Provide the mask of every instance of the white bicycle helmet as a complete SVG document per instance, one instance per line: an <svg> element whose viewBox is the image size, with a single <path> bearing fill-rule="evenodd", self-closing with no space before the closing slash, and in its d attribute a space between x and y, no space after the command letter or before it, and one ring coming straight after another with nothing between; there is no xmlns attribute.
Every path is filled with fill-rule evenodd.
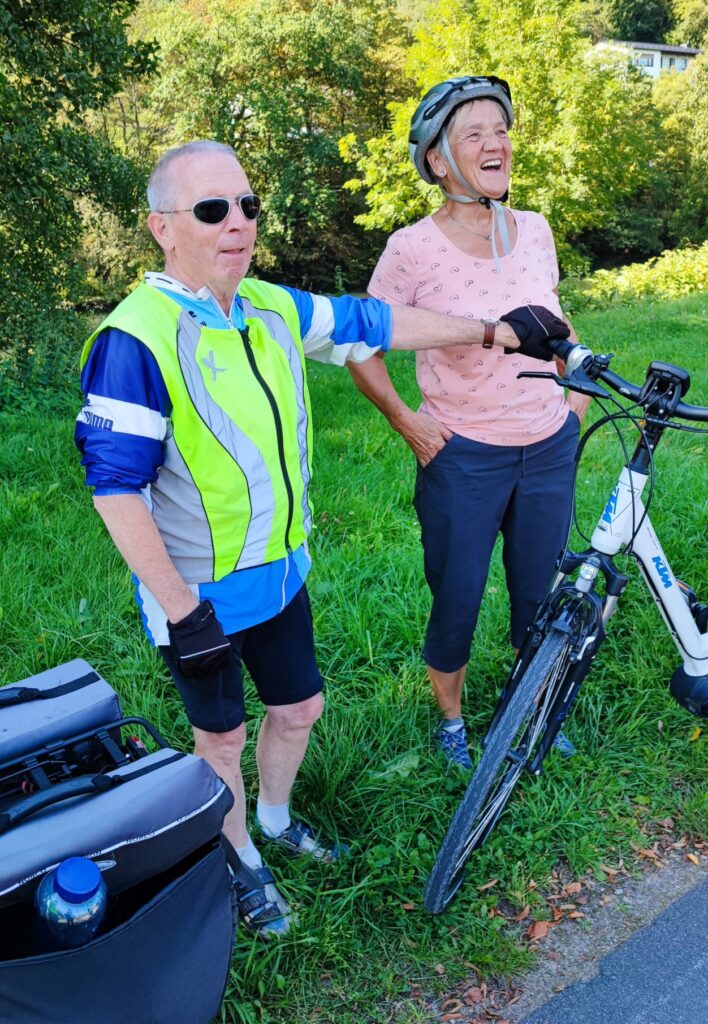
<svg viewBox="0 0 708 1024"><path fill-rule="evenodd" d="M409 152L419 174L429 184L436 184L427 162L427 153L437 140L448 119L457 107L472 100L483 99L494 99L503 109L508 126L512 126L514 119L510 90L506 81L495 76L462 76L449 79L432 87L423 97L412 118L409 136Z"/></svg>
<svg viewBox="0 0 708 1024"><path fill-rule="evenodd" d="M500 197L483 196L471 186L460 170L451 152L447 135L447 123L454 110L464 103L480 99L491 99L498 103L502 109L508 128L513 124L514 117L510 89L507 82L495 76L461 76L449 79L432 87L424 96L413 115L409 137L409 153L419 174L428 184L438 184L448 200L463 203L480 203L492 210L493 220L491 239L494 258L498 265L498 253L496 239L498 233L504 255L509 254L511 249L502 203L508 198L508 192ZM427 154L432 145L438 145L460 185L466 190L465 194L448 192L432 174L427 159Z"/></svg>

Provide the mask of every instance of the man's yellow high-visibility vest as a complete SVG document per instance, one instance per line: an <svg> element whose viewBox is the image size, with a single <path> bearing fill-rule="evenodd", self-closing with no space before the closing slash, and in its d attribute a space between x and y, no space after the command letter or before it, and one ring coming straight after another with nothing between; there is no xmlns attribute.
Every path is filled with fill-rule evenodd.
<svg viewBox="0 0 708 1024"><path fill-rule="evenodd" d="M312 426L299 319L293 299L283 288L247 278L238 286L248 329L202 327L183 307L162 292L144 282L116 307L85 344L80 362L83 368L98 333L112 327L138 338L155 356L172 404L163 463L149 493L152 514L170 556L187 584L218 580L234 570L264 564L281 558L301 544L311 528L312 512L308 497L311 468Z"/></svg>

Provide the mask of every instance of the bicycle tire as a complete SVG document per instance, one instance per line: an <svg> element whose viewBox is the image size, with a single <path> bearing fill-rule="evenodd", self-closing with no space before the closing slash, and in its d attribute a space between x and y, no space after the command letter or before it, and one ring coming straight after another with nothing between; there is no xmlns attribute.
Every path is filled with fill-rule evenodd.
<svg viewBox="0 0 708 1024"><path fill-rule="evenodd" d="M429 913L438 914L447 907L462 883L466 863L473 852L482 846L503 812L539 738L542 734L556 694L566 674L570 639L567 634L552 629L543 639L536 653L527 666L487 742L482 756L445 836L425 889L424 904ZM538 699L545 686L546 690L540 707ZM517 737L519 741L515 750L514 744ZM510 758L513 749L516 756Z"/></svg>

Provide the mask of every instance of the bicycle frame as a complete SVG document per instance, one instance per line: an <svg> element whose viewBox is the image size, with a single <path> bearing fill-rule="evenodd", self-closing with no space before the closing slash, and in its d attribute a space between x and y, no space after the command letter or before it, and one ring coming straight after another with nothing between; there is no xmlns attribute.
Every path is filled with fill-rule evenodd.
<svg viewBox="0 0 708 1024"><path fill-rule="evenodd" d="M650 476L639 468L637 454L646 453L645 442L640 442L634 460L623 469L592 535L590 549L577 553L567 552L521 648L502 693L487 734L491 733L535 651L540 637L549 625L574 637L575 643L568 665L555 693L544 698L551 701L546 716L547 728L526 767L531 774L539 775L546 755L571 708L605 634L605 629L628 582L628 578L614 567L613 558L624 546L636 561L652 596L682 657L686 675L700 676L708 672L708 634L700 632L656 534L641 499ZM605 592L602 597L595 589L595 579L601 571L605 578ZM576 569L580 570L575 583L567 578ZM583 626L577 627L579 609L584 617Z"/></svg>
<svg viewBox="0 0 708 1024"><path fill-rule="evenodd" d="M698 628L644 507L641 498L648 479L646 474L624 467L617 483L609 498L591 539L592 549L611 558L618 553L622 545L631 545L630 552L635 559L652 596L683 659L684 669L688 675L699 676L708 672L708 633L701 634ZM614 605L605 617L605 622L614 609Z"/></svg>

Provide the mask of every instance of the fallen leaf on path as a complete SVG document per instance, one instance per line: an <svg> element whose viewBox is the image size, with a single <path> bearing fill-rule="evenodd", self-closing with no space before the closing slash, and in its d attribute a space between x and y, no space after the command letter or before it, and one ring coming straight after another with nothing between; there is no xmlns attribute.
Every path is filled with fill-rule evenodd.
<svg viewBox="0 0 708 1024"><path fill-rule="evenodd" d="M443 975L446 973L446 969L443 964L438 964L435 966L435 970L438 975Z"/></svg>
<svg viewBox="0 0 708 1024"><path fill-rule="evenodd" d="M406 903L402 904L402 909L406 911L413 911L416 909L416 905L413 903Z"/></svg>
<svg viewBox="0 0 708 1024"><path fill-rule="evenodd" d="M655 850L651 849L637 847L630 843L634 848L636 853L641 857L658 861L659 859L658 853Z"/></svg>
<svg viewBox="0 0 708 1024"><path fill-rule="evenodd" d="M549 921L535 921L527 930L525 934L531 941L539 941L547 936L550 926Z"/></svg>
<svg viewBox="0 0 708 1024"><path fill-rule="evenodd" d="M564 892L568 894L572 894L577 893L581 891L583 887L581 882L576 882L570 883L564 887Z"/></svg>
<svg viewBox="0 0 708 1024"><path fill-rule="evenodd" d="M568 914L569 919L575 919L584 918L585 914L582 912L576 910Z"/></svg>
<svg viewBox="0 0 708 1024"><path fill-rule="evenodd" d="M472 1005L481 1002L483 997L482 990L478 987L469 987L462 996L463 1000L466 1005Z"/></svg>
<svg viewBox="0 0 708 1024"><path fill-rule="evenodd" d="M511 921L520 922L529 916L530 910L530 905L526 905L520 912L513 916L508 919Z"/></svg>
<svg viewBox="0 0 708 1024"><path fill-rule="evenodd" d="M443 1015L440 1019L441 1023L442 1022L463 1021L463 1017L462 1014L456 1013L449 1013Z"/></svg>
<svg viewBox="0 0 708 1024"><path fill-rule="evenodd" d="M702 733L702 727L696 726L691 734L690 739L689 737L689 742L695 742L699 738Z"/></svg>
<svg viewBox="0 0 708 1024"><path fill-rule="evenodd" d="M692 853L686 854L686 859L692 863L696 866L700 866L700 860L698 856Z"/></svg>
<svg viewBox="0 0 708 1024"><path fill-rule="evenodd" d="M458 1013L462 1008L462 1003L460 999L453 998L445 1000L441 1007L442 1011L450 1013Z"/></svg>
<svg viewBox="0 0 708 1024"><path fill-rule="evenodd" d="M496 878L484 884L477 887L478 891L483 891L489 889L498 884L499 880Z"/></svg>

